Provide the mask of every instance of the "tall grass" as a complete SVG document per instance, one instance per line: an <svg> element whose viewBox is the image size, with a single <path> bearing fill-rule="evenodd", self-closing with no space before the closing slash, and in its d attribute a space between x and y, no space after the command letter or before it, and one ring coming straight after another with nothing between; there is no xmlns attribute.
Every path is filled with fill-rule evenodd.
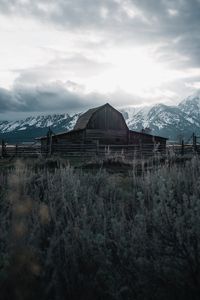
<svg viewBox="0 0 200 300"><path fill-rule="evenodd" d="M115 300L128 299L160 299L199 299L200 293L200 162L197 158L183 164L166 164L149 171L142 167L142 173L138 175L133 168L126 177L116 174L110 175L102 168L95 172L76 170L69 165L56 162L56 167L49 167L46 163L40 162L25 164L21 160L17 162L14 169L0 175L0 279L1 299L34 299L78 300L111 299Z"/></svg>

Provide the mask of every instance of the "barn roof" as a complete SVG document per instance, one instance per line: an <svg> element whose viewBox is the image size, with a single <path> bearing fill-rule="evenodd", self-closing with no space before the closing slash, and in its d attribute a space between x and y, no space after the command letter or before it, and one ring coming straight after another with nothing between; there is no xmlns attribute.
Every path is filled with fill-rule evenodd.
<svg viewBox="0 0 200 300"><path fill-rule="evenodd" d="M111 106L107 103L103 105L95 108L90 109L80 116L77 121L74 127L74 131L75 130L85 129L87 126L87 125L91 118L94 114L95 113L101 109L106 106Z"/></svg>
<svg viewBox="0 0 200 300"><path fill-rule="evenodd" d="M133 134L144 136L150 136L156 138L163 139L164 140L168 140L168 138L156 135L154 135L143 132L140 131L139 133L139 131L129 130L129 133L135 135Z"/></svg>
<svg viewBox="0 0 200 300"><path fill-rule="evenodd" d="M57 133L53 133L52 136L53 137L57 137L73 134L79 132L83 131L81 130L83 129L73 130L75 129L67 131ZM34 139L37 140L47 139L47 135L43 136L41 136Z"/></svg>

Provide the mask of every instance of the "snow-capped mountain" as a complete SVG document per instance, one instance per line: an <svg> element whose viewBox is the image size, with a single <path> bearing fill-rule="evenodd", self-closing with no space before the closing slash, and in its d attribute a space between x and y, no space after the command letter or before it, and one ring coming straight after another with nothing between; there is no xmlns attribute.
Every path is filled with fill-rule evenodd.
<svg viewBox="0 0 200 300"><path fill-rule="evenodd" d="M164 136L170 139L175 140L178 138L183 137L187 139L191 136L193 132L200 136L200 97L197 93L197 95L191 96L182 101L178 106L170 106L162 104L158 104L151 106L144 107L138 111L134 115L130 114L126 119L127 124L130 129L141 131L144 128L150 128L153 134ZM127 110L124 108L125 112Z"/></svg>
<svg viewBox="0 0 200 300"><path fill-rule="evenodd" d="M200 126L200 94L196 94L195 96L190 96L188 97L184 100L178 105L179 109L186 114L187 118L187 120L194 124L194 125L199 126Z"/></svg>
<svg viewBox="0 0 200 300"><path fill-rule="evenodd" d="M130 107L125 107L119 108L120 111L123 115L125 119L125 120L132 119L140 110L145 109L145 106L128 106ZM149 108L148 106L147 109Z"/></svg>
<svg viewBox="0 0 200 300"><path fill-rule="evenodd" d="M144 128L150 128L152 134L168 137L171 140L176 140L182 138L189 139L193 132L200 137L200 93L185 99L176 106L170 106L162 104L158 104L150 106L140 107L124 107L120 109L126 121L129 128L133 130L140 131ZM73 129L78 117L81 114L76 114L71 116L68 114L56 114L52 115L34 117L30 117L24 120L18 121L0 121L0 139L2 138L10 142L32 141L39 136L46 135L48 128L51 127L52 131L56 133Z"/></svg>
<svg viewBox="0 0 200 300"><path fill-rule="evenodd" d="M28 128L33 126L37 128L56 127L63 127L63 128L68 130L72 128L76 120L75 116L73 117L67 114L63 114L59 115L54 114L54 115L41 116L33 117L29 117L24 120L18 121L14 121L10 122L6 121L0 122L0 131L3 133L7 132L11 132L15 130L25 130Z"/></svg>
<svg viewBox="0 0 200 300"><path fill-rule="evenodd" d="M0 134L1 138L5 139L9 142L31 141L35 138L39 136L46 135L48 128L51 127L51 130L55 133L66 131L73 129L79 115L80 114L76 114L72 116L68 114L55 114L51 115L33 117L29 117L24 120L16 121L0 121Z"/></svg>

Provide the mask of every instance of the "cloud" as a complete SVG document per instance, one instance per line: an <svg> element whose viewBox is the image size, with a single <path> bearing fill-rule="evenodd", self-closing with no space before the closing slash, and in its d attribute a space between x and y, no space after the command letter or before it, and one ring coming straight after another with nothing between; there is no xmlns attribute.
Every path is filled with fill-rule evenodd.
<svg viewBox="0 0 200 300"><path fill-rule="evenodd" d="M17 106L15 99L13 99L12 93L9 91L5 89L1 88L0 89L0 111L1 113L4 112L11 110L15 110Z"/></svg>
<svg viewBox="0 0 200 300"><path fill-rule="evenodd" d="M153 0L83 0L56 0L58 1L50 0L37 0L33 1L29 0L1 0L0 3L1 13L8 14L17 14L25 16L32 16L43 22L47 22L60 25L64 27L89 29L99 28L100 25L108 30L115 31L117 26L118 30L120 27L122 31L128 28L126 26L139 25L136 27L137 31L142 25L141 32L145 27L149 34L164 31L172 33L183 32L185 28L188 32L193 27L198 25L200 12L199 13L200 4L199 0L159 0L161 1ZM132 28L133 33L136 28ZM160 26L154 26L159 23Z"/></svg>
<svg viewBox="0 0 200 300"><path fill-rule="evenodd" d="M171 49L176 51L181 54L188 57L191 63L200 64L200 59L198 53L200 45L199 31L200 25L200 0L110 0L51 0L48 1L44 0L0 0L0 8L1 14L6 14L19 15L30 18L31 17L36 19L43 23L47 23L53 26L67 30L83 32L93 32L98 35L102 33L109 43L125 44L129 43L136 44L165 42L166 46L165 53ZM174 46L173 42L178 37L181 39Z"/></svg>
<svg viewBox="0 0 200 300"><path fill-rule="evenodd" d="M171 57L175 53L188 58L189 63L195 66L199 66L200 62L199 54L200 42L199 34L200 22L200 0L189 0L191 1L183 0L165 0L161 1L151 0L134 0L133 2L143 11L145 16L150 19L152 23L149 27L149 32L145 32L144 35L146 35L147 39L159 40L165 44L165 48L162 49L164 54L171 52Z"/></svg>
<svg viewBox="0 0 200 300"><path fill-rule="evenodd" d="M112 103L116 105L124 103L129 104L139 103L147 100L139 96L119 90L107 95L104 91L98 93L86 91L86 83L90 84L94 78L100 74L104 77L103 72L113 68L112 64L105 58L110 49L126 49L144 48L149 56L159 63L163 64L171 70L189 76L175 79L164 84L159 91L151 91L152 95L149 98L149 102L158 100L158 95L174 95L172 100L176 101L176 95L190 92L197 87L200 80L199 72L195 78L195 69L200 69L200 58L199 54L200 44L199 30L200 26L200 0L83 0L33 0L0 0L0 15L7 17L10 24L10 16L21 18L20 31L27 33L21 34L19 42L16 34L15 58L10 51L7 62L6 59L3 68L9 65L9 72L15 73L15 82L11 90L0 89L0 111L16 111L26 112L45 111L80 110L98 105L105 102L105 98L110 97ZM6 47L10 49L14 47L14 43L6 44L8 37L13 41L12 28L11 32L6 32L4 41L6 45L2 50L3 56L6 52ZM32 20L40 25L32 31L26 30L26 20ZM28 47L20 48L17 44L25 44L28 43ZM2 83L5 76L2 72Z"/></svg>
<svg viewBox="0 0 200 300"><path fill-rule="evenodd" d="M86 95L73 92L68 89L64 88L61 84L55 83L54 84L25 88L27 87L16 87L10 91L5 89L0 89L0 112L24 112L28 113L35 112L51 112L67 110L67 112L79 110L91 105L92 99L96 103L100 102L100 96L97 94L92 94Z"/></svg>
<svg viewBox="0 0 200 300"><path fill-rule="evenodd" d="M16 69L15 72L19 74L16 78L15 83L17 85L21 84L26 85L38 85L42 83L45 83L53 81L57 78L57 81L62 80L62 81L69 80L69 81L76 77L83 77L86 79L92 76L96 76L102 72L108 70L112 65L109 63L99 62L87 57L80 53L72 54L69 53L68 55L57 54L56 58L52 59L48 63L38 66L27 69Z"/></svg>
<svg viewBox="0 0 200 300"><path fill-rule="evenodd" d="M102 105L108 102L112 105L116 107L124 106L129 105L137 105L142 103L142 98L135 95L131 95L122 90L118 90L112 93L105 94L90 92L92 93L85 93L84 88L75 82L68 81L65 85L61 83L52 83L48 85L34 86L30 87L15 86L12 90L0 89L0 115L4 115L4 119L11 116L16 118L18 114L23 117L28 115L37 114L60 113L66 112L67 113L72 113L84 111L89 108Z"/></svg>

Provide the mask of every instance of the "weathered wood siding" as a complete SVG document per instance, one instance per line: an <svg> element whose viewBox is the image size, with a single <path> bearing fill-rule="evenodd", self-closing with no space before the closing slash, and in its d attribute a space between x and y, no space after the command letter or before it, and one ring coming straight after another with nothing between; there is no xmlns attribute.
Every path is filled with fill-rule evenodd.
<svg viewBox="0 0 200 300"><path fill-rule="evenodd" d="M126 130L114 130L110 129L106 130L100 129L86 129L85 139L85 143L91 143L89 142L95 143L99 142L101 144L120 144L122 145L127 144L128 134Z"/></svg>
<svg viewBox="0 0 200 300"><path fill-rule="evenodd" d="M129 131L129 144L137 144L135 145L142 143L140 142L145 143L152 143L154 142L153 137L154 136L142 134L138 132Z"/></svg>
<svg viewBox="0 0 200 300"><path fill-rule="evenodd" d="M61 144L72 143L83 143L85 134L85 133L84 129L83 131L77 131L69 132L66 134L60 135L53 137L53 143Z"/></svg>
<svg viewBox="0 0 200 300"><path fill-rule="evenodd" d="M85 134L85 142L87 143L94 142L92 143L98 142L101 144L127 144L128 142L128 129L122 114L110 106L105 106L93 115L88 123Z"/></svg>
<svg viewBox="0 0 200 300"><path fill-rule="evenodd" d="M130 129L129 134L129 144L138 145L142 147L145 147L150 150L151 149L153 149L157 147L160 150L164 150L166 147L166 139L165 139L161 137L150 135L143 133L132 131Z"/></svg>
<svg viewBox="0 0 200 300"><path fill-rule="evenodd" d="M94 114L91 118L89 122L88 121L87 129L91 129L114 130L122 130L127 131L128 129L122 114L110 106L108 105L106 106L105 106Z"/></svg>
<svg viewBox="0 0 200 300"><path fill-rule="evenodd" d="M84 130L79 130L81 131L74 131L61 134L53 136L52 137L52 144L59 144L76 143L82 143L84 142L85 132ZM43 138L45 139L41 139L41 145L43 146L47 145L47 138Z"/></svg>

